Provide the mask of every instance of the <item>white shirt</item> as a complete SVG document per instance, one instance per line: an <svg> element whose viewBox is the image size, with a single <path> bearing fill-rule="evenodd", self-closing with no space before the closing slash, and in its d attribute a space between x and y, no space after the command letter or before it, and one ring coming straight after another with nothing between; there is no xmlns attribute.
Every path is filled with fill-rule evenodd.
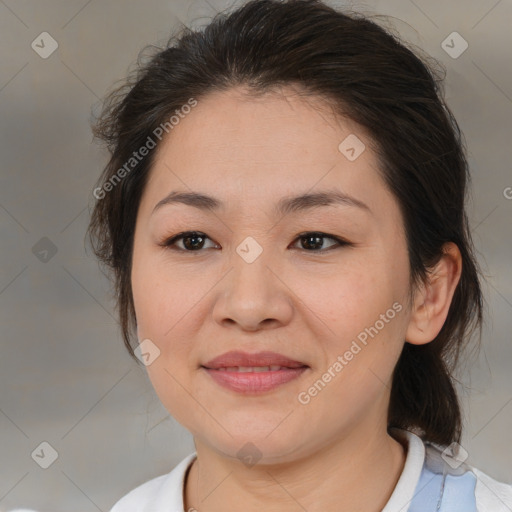
<svg viewBox="0 0 512 512"><path fill-rule="evenodd" d="M499 482L480 471L458 460L462 457L453 456L441 447L424 441L412 432L394 428L393 436L399 438L407 449L406 461L402 473L392 494L382 512L512 512L512 485ZM114 505L110 512L185 512L183 499L185 476L187 470L197 456L195 452L185 457L172 471L141 484L123 497Z"/></svg>

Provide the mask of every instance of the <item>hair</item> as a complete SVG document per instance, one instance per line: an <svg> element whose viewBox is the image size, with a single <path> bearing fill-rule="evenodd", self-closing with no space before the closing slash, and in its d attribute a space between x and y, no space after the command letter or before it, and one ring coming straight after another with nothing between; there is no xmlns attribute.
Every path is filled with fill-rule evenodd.
<svg viewBox="0 0 512 512"><path fill-rule="evenodd" d="M443 73L417 54L393 32L357 13L340 12L318 0L252 0L230 13L219 13L203 28L196 30L183 27L160 49L143 63L140 55L136 67L123 82L105 97L101 113L93 125L94 136L106 144L111 156L96 185L110 191L96 201L87 230L95 255L106 268L114 284L116 303L125 346L135 360L131 338L136 321L131 285L131 265L136 215L156 151L151 151L112 187L105 187L155 131L193 98L200 99L215 91L226 91L241 84L258 95L282 86L298 86L309 95L326 99L338 114L354 121L367 130L378 157L379 171L399 205L404 223L410 266L410 291L426 280L443 253L443 244L451 241L458 246L462 259L462 271L444 325L435 339L424 345L405 344L393 373L387 426L419 431L425 440L443 445L460 440L462 433L461 411L453 376L462 349L466 347L474 330L479 326L481 342L483 300L465 207L465 202L470 179L463 138L455 118L443 99Z"/></svg>

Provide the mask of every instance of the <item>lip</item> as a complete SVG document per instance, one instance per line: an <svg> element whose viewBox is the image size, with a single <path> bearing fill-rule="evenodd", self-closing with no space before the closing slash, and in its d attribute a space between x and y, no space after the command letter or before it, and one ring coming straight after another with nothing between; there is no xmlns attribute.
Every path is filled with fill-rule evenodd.
<svg viewBox="0 0 512 512"><path fill-rule="evenodd" d="M278 366L295 369L307 366L306 364L289 358L279 353L268 351L264 351L252 354L241 351L231 351L220 355L202 365L208 369L215 369L233 367L275 366Z"/></svg>
<svg viewBox="0 0 512 512"><path fill-rule="evenodd" d="M280 354L268 351L251 354L239 351L231 351L217 357L202 365L202 369L208 373L216 383L223 387L241 394L260 394L274 389L299 377L309 366ZM271 369L263 371L247 371L247 367L268 367L281 367L277 369ZM245 371L232 370L235 367L245 367Z"/></svg>
<svg viewBox="0 0 512 512"><path fill-rule="evenodd" d="M207 372L217 384L232 391L245 395L254 395L268 392L282 385L298 378L303 372L307 370L307 367L295 368L286 368L274 371L252 372L241 372L202 368Z"/></svg>

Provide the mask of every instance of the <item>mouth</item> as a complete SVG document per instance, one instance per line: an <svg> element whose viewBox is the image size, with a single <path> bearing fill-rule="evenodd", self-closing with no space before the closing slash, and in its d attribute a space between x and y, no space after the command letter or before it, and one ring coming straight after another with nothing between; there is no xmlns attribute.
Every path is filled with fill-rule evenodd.
<svg viewBox="0 0 512 512"><path fill-rule="evenodd" d="M242 371L250 371L250 369L269 368L265 371L275 371L281 368L297 368L307 366L305 363L290 358L282 354L269 351L264 351L256 353L248 353L241 351L231 351L220 355L201 365L209 369L223 369L227 370L232 369L242 369Z"/></svg>
<svg viewBox="0 0 512 512"><path fill-rule="evenodd" d="M215 383L226 389L245 395L255 395L271 391L300 377L308 368L306 365L298 368L289 368L276 366L277 369L272 370L268 367L246 367L224 368L214 369L202 367Z"/></svg>
<svg viewBox="0 0 512 512"><path fill-rule="evenodd" d="M256 372L256 373L263 372L273 372L282 370L295 369L295 368L286 367L277 365L273 365L269 366L258 366L246 367L240 366L230 367L210 368L206 368L213 370L231 372L239 372L243 373Z"/></svg>
<svg viewBox="0 0 512 512"><path fill-rule="evenodd" d="M223 354L203 365L201 367L213 380L217 384L224 388L241 394L250 395L265 393L277 388L300 377L310 367L303 363L273 352L263 352L252 354L236 351Z"/></svg>

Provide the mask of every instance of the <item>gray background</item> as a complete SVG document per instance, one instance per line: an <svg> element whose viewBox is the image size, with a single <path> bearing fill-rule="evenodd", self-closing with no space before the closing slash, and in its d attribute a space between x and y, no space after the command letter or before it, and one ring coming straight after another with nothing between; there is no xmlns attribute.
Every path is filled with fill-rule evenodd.
<svg viewBox="0 0 512 512"><path fill-rule="evenodd" d="M0 0L0 124L1 176L0 199L1 261L0 284L1 345L0 374L0 511L27 505L43 512L108 510L120 496L147 479L167 472L193 449L191 436L167 414L154 393L144 370L136 367L123 348L107 280L101 274L90 250L83 247L93 186L107 158L103 149L91 144L90 112L116 80L122 79L144 44L165 42L171 31L182 23L198 28L231 2L214 1L56 0ZM512 1L376 0L347 4L360 12L393 16L383 23L392 25L404 37L444 63L447 68L446 95L466 137L473 179L473 199L468 208L479 258L487 278L484 288L488 306L488 320L484 330L482 351L462 369L466 423L463 446L469 453L468 462L502 481L512 483L512 384L511 373L512 282L510 269L512 200L505 198L507 187L512 187L510 148L512 129L512 70L510 64ZM30 46L42 31L48 31L60 46L48 59L42 59ZM455 30L470 44L465 53L454 59L443 50L441 42ZM58 452L58 459L47 469L42 469L30 455L45 440ZM36 251L50 247L47 237L58 252L44 256Z"/></svg>

